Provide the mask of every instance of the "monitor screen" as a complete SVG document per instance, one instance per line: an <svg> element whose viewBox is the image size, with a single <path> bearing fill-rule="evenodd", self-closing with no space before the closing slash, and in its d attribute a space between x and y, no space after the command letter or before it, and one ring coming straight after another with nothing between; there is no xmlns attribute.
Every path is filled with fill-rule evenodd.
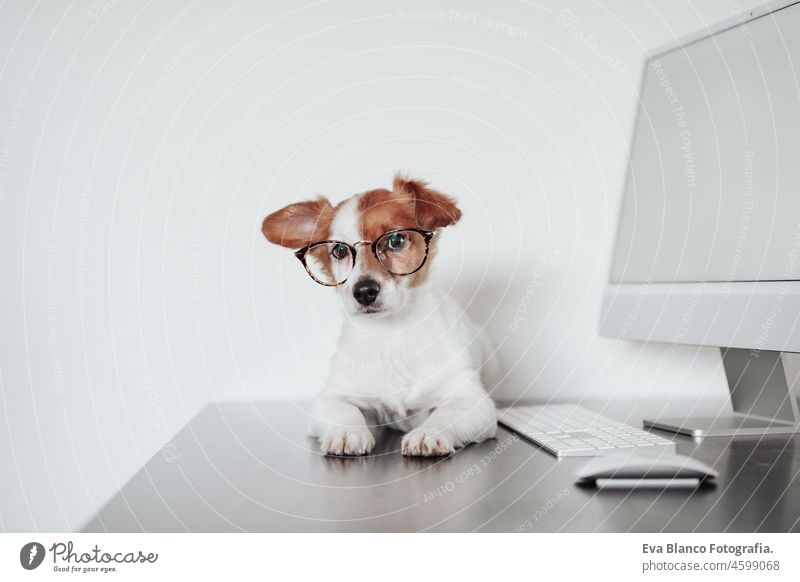
<svg viewBox="0 0 800 582"><path fill-rule="evenodd" d="M800 33L800 4L796 4L663 54L647 62L610 279L615 283L668 282L784 281L800 279Z"/></svg>

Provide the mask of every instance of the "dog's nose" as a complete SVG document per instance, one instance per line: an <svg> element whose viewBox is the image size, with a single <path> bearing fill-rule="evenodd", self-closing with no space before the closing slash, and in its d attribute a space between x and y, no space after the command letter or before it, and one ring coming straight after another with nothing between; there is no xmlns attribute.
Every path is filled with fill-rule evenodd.
<svg viewBox="0 0 800 582"><path fill-rule="evenodd" d="M360 281L354 286L353 293L354 297L359 304L367 306L373 303L377 297L380 291L380 286L374 279L365 279Z"/></svg>

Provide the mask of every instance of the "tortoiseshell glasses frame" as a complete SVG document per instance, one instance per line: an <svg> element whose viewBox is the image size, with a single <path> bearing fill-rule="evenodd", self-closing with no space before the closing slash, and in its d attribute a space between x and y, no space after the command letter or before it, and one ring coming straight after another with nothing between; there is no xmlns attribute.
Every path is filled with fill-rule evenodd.
<svg viewBox="0 0 800 582"><path fill-rule="evenodd" d="M406 276L418 272L426 263L430 248L430 242L435 235L435 231L419 228L404 228L387 231L373 241L358 241L352 244L343 241L333 240L322 240L313 242L294 252L295 256L300 260L309 276L317 283L324 286L336 287L345 283L355 267L357 256L357 247L361 245L369 245L375 257L387 271L396 276ZM418 265L405 272L394 272L387 263L387 256L378 249L382 241L388 241L393 234L416 233L421 236L425 243L424 253ZM338 249L340 244L348 249L351 260L351 268L341 281L327 282L321 279L313 273L307 262L307 255L311 250L322 245L333 245Z"/></svg>

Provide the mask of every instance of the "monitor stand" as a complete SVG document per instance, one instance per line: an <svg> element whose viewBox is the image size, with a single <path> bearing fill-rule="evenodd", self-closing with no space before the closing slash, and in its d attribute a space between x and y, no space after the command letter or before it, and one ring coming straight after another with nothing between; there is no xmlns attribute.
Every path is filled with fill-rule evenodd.
<svg viewBox="0 0 800 582"><path fill-rule="evenodd" d="M713 436L732 436L800 433L800 403L798 399L800 380L800 354L732 348L721 348L723 363L729 386L734 414L706 417L644 419L644 426L696 437Z"/></svg>

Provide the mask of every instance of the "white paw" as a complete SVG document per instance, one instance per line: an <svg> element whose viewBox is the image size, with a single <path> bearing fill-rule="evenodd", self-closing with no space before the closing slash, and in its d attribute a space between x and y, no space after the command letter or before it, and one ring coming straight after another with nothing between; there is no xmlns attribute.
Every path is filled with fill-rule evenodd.
<svg viewBox="0 0 800 582"><path fill-rule="evenodd" d="M416 456L444 456L455 452L455 448L452 441L449 436L445 433L434 431L427 431L423 428L419 428L411 431L402 438L401 449L403 455Z"/></svg>
<svg viewBox="0 0 800 582"><path fill-rule="evenodd" d="M364 428L354 428L349 430L341 429L331 430L320 438L320 448L325 454L334 455L363 455L371 452L375 444L374 437L368 429Z"/></svg>

